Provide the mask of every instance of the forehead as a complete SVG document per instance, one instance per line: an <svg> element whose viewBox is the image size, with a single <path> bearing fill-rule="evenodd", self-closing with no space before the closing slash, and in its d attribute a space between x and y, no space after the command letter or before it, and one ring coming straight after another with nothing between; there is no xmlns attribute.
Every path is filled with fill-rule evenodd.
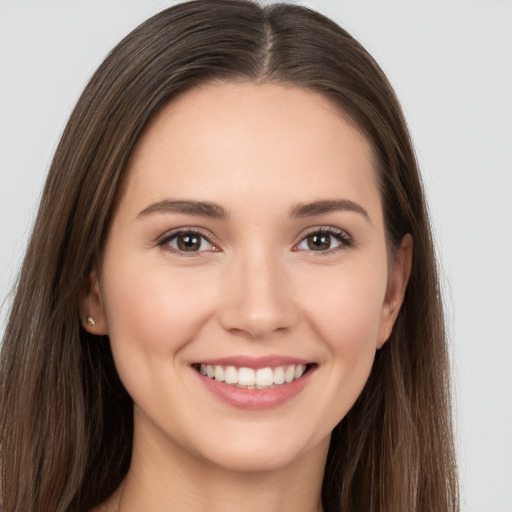
<svg viewBox="0 0 512 512"><path fill-rule="evenodd" d="M195 88L180 95L159 111L141 136L130 159L124 191L134 200L151 201L165 198L160 196L185 196L222 202L248 194L265 199L267 203L274 200L282 202L285 197L296 202L349 194L353 200L380 203L371 147L364 136L341 115L340 109L320 94L298 87L278 84L218 83Z"/></svg>

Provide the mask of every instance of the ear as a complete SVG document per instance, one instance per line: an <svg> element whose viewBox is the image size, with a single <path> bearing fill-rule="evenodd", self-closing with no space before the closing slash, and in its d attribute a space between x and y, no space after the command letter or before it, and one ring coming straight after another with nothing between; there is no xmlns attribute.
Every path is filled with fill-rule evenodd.
<svg viewBox="0 0 512 512"><path fill-rule="evenodd" d="M389 338L403 301L412 266L413 240L411 234L406 234L402 240L400 246L396 252L390 272L386 294L382 307L381 312L379 331L377 342L377 348L380 349Z"/></svg>
<svg viewBox="0 0 512 512"><path fill-rule="evenodd" d="M108 334L107 324L102 300L97 270L93 270L84 284L79 307L80 320L83 327L87 332L96 335L103 335Z"/></svg>

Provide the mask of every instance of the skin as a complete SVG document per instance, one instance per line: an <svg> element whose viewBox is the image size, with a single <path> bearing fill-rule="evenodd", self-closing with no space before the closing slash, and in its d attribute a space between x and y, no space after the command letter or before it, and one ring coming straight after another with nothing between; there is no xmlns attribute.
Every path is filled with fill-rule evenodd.
<svg viewBox="0 0 512 512"><path fill-rule="evenodd" d="M124 483L100 510L205 511L255 511L321 511L320 490L331 431L353 405L368 378L376 351L388 338L401 305L410 269L412 240L406 235L391 265L388 260L382 209L370 145L328 100L317 94L296 87L271 84L223 83L199 87L180 96L160 111L141 137L133 153L108 236L101 267L91 273L90 291L81 304L85 327L95 334L109 334L118 372L134 403L135 432L132 464ZM277 407L256 411L237 408L218 399L202 383L191 363L231 355L261 356L275 354L301 358L316 364L303 391ZM203 201L219 204L230 216L225 219L169 211L140 214L151 205L168 199ZM344 209L299 217L291 215L296 207L319 200L349 200L366 212ZM165 235L179 228L192 228L207 237L198 251L178 253L176 239L160 244ZM307 236L329 226L342 233L342 240L325 233L328 249L309 244ZM85 324L89 313L94 317L95 326Z"/></svg>

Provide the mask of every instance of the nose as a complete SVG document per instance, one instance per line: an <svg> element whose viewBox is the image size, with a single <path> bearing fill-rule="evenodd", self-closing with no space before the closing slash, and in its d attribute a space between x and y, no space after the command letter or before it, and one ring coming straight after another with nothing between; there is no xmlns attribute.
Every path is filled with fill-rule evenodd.
<svg viewBox="0 0 512 512"><path fill-rule="evenodd" d="M233 333L255 339L262 339L274 333L286 331L296 323L298 317L290 280L283 266L272 256L261 253L257 254L253 253L239 258L232 262L226 270L226 274L223 303L220 315L220 320L223 328Z"/></svg>

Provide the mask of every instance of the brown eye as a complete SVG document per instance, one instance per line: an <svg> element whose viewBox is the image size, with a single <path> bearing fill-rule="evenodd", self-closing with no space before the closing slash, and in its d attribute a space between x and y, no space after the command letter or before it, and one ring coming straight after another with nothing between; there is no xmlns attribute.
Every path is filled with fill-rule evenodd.
<svg viewBox="0 0 512 512"><path fill-rule="evenodd" d="M216 250L216 247L204 236L199 233L191 231L184 231L182 232L178 232L163 240L158 244L167 247L174 252L183 253L190 253Z"/></svg>
<svg viewBox="0 0 512 512"><path fill-rule="evenodd" d="M181 234L176 237L177 246L180 251L188 252L193 251L198 251L201 247L202 241L202 237L195 234Z"/></svg>
<svg viewBox="0 0 512 512"><path fill-rule="evenodd" d="M331 240L332 236L328 234L320 233L310 234L306 239L308 249L315 251L322 251L327 250L331 248Z"/></svg>
<svg viewBox="0 0 512 512"><path fill-rule="evenodd" d="M301 251L326 252L334 251L339 248L348 247L352 246L352 240L347 233L337 229L331 228L333 229L320 229L317 231L312 232L303 238L297 246L297 249Z"/></svg>

